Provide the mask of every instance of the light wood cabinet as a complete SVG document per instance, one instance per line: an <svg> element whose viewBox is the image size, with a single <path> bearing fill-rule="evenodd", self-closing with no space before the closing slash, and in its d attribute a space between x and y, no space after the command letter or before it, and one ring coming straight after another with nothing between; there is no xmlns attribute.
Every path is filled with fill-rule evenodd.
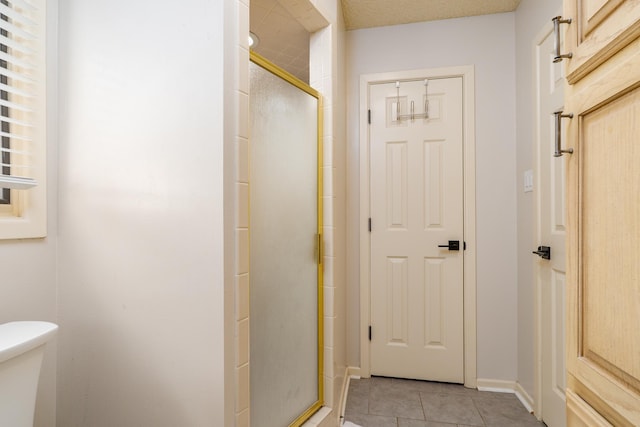
<svg viewBox="0 0 640 427"><path fill-rule="evenodd" d="M565 9L579 12L568 26L567 33L575 33L581 42L573 45L574 56L567 64L567 71L574 76L565 92L565 113L573 113L573 118L565 121L567 128L567 145L575 150L567 158L567 200L568 226L567 249L567 422L569 426L640 426L640 139L640 38L628 36L636 33L640 19L640 1L566 0Z"/></svg>
<svg viewBox="0 0 640 427"><path fill-rule="evenodd" d="M573 57L567 61L567 79L570 84L575 83L606 61L640 35L640 0L565 0L564 9L564 17L573 19L566 32L565 50L572 53Z"/></svg>

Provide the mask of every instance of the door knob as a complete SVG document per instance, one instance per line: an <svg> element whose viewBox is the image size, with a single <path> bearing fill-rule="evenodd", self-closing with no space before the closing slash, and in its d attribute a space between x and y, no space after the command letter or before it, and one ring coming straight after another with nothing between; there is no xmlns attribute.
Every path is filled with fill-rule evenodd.
<svg viewBox="0 0 640 427"><path fill-rule="evenodd" d="M537 255L544 259L549 260L550 260L551 256L551 248L547 246L539 246L537 251L533 251L532 253Z"/></svg>
<svg viewBox="0 0 640 427"><path fill-rule="evenodd" d="M448 250L453 251L459 251L460 249L460 245L458 240L449 240L447 245L438 245L438 247L443 248L448 248Z"/></svg>

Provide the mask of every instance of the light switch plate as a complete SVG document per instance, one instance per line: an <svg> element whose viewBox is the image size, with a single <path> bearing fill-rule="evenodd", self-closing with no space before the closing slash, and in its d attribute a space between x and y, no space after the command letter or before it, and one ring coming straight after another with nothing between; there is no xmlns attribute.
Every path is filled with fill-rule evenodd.
<svg viewBox="0 0 640 427"><path fill-rule="evenodd" d="M524 192L532 192L533 190L533 171L531 170L526 170L524 173Z"/></svg>

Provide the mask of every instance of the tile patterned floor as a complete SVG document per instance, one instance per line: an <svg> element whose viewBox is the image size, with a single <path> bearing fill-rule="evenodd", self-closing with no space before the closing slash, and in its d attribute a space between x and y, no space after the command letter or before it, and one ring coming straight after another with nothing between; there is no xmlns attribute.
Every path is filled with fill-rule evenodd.
<svg viewBox="0 0 640 427"><path fill-rule="evenodd" d="M367 379L351 379L345 413L345 420L364 427L470 427L474 426L489 427L541 427L545 426L526 410L514 394L504 393L483 392L473 389L468 389L460 385L378 377Z"/></svg>

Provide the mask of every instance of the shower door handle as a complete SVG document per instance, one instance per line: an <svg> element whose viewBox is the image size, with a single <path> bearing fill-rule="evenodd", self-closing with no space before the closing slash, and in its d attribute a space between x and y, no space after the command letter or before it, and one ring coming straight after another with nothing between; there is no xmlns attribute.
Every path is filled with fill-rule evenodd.
<svg viewBox="0 0 640 427"><path fill-rule="evenodd" d="M318 265L322 265L323 251L323 244L322 235L323 234L319 233L315 235L316 239L315 245L316 247L316 255L317 257L316 261Z"/></svg>

